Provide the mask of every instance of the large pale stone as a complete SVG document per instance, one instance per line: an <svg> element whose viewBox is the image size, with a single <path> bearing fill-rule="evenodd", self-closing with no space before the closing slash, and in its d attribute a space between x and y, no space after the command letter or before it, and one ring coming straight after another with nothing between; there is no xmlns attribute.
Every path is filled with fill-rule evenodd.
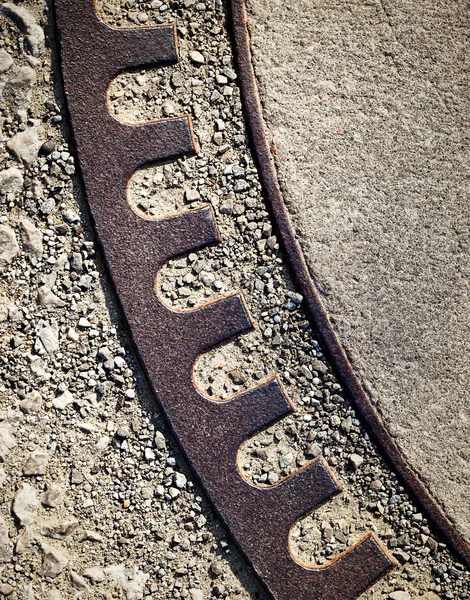
<svg viewBox="0 0 470 600"><path fill-rule="evenodd" d="M113 583L120 586L127 600L139 600L143 597L145 585L149 577L149 575L141 571L136 567L128 568L124 565L112 565L104 570L105 572Z"/></svg>
<svg viewBox="0 0 470 600"><path fill-rule="evenodd" d="M12 435L10 427L7 425L2 425L0 428L0 460L4 461L9 454L16 445L16 441Z"/></svg>
<svg viewBox="0 0 470 600"><path fill-rule="evenodd" d="M38 128L31 127L17 134L7 142L7 148L13 155L25 164L29 166L37 159L40 148L42 144L38 136Z"/></svg>
<svg viewBox="0 0 470 600"><path fill-rule="evenodd" d="M37 498L36 491L30 484L23 484L15 496L13 503L13 512L21 524L24 526L31 524L35 520L39 506L39 502Z"/></svg>
<svg viewBox="0 0 470 600"><path fill-rule="evenodd" d="M15 257L19 251L19 247L16 238L15 232L9 227L5 225L0 225L0 269L6 267Z"/></svg>
<svg viewBox="0 0 470 600"><path fill-rule="evenodd" d="M4 519L0 516L0 563L6 563L10 561L13 555L13 543L9 537L8 526Z"/></svg>
<svg viewBox="0 0 470 600"><path fill-rule="evenodd" d="M41 230L36 227L29 219L24 218L20 222L22 228L21 237L24 251L41 258L43 252L43 245L42 241L43 237Z"/></svg>
<svg viewBox="0 0 470 600"><path fill-rule="evenodd" d="M21 189L23 185L23 177L22 173L19 169L15 167L11 167L11 168L0 171L0 191L11 192L17 191Z"/></svg>
<svg viewBox="0 0 470 600"><path fill-rule="evenodd" d="M41 571L43 576L53 578L57 577L65 568L68 563L68 559L62 551L53 546L43 542L41 545L43 553L43 559Z"/></svg>

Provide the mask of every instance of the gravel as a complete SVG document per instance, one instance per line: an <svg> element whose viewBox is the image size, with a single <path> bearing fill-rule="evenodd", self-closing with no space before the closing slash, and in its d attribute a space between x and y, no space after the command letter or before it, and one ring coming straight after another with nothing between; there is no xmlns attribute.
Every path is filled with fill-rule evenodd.
<svg viewBox="0 0 470 600"><path fill-rule="evenodd" d="M41 124L43 132L32 162L22 162L6 151L0 154L0 233L6 230L7 251L0 236L0 263L3 279L0 294L1 379L0 392L0 455L9 485L3 484L0 512L0 557L6 557L0 580L12 600L33 595L51 600L90 590L93 597L110 597L118 591L125 598L266 598L265 592L251 575L200 491L173 439L137 365L95 243L75 171L73 152L61 129L64 111L54 94L49 51L22 38L13 20L0 18L3 32L0 46L14 61L0 76L19 90L15 101L2 109L4 141ZM177 19L181 61L178 65L118 75L109 88L110 104L117 118L134 121L190 112L201 154L137 171L130 183L129 204L142 216L156 218L208 202L214 208L222 243L171 261L160 272L157 283L162 300L174 308L188 309L241 288L257 329L201 356L194 367L197 385L209 398L224 399L255 385L276 371L297 411L246 442L240 450L240 469L255 485L272 485L309 461L323 455L345 491L294 526L291 535L291 550L301 561L324 563L372 530L401 562L392 574L363 595L369 599L401 598L398 594L446 599L470 597L468 574L446 548L377 453L327 363L306 318L301 296L294 290L262 197L257 174L246 138L238 88L221 2L116 2L99 3L102 17L114 26L162 23ZM47 21L39 1L26 0L21 7L42 27ZM11 83L25 66L35 72L22 86ZM31 456L43 461L33 474L24 473Z"/></svg>

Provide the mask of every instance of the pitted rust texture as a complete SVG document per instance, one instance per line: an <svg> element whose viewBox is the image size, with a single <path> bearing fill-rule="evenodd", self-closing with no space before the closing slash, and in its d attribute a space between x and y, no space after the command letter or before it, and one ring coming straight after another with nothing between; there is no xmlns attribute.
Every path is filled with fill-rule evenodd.
<svg viewBox="0 0 470 600"><path fill-rule="evenodd" d="M250 329L252 325L241 295L235 295L187 312L171 310L160 301L155 290L156 273L171 258L219 241L212 209L208 206L161 220L143 219L132 211L127 200L127 184L133 172L144 164L196 152L190 119L185 116L131 126L118 121L108 112L107 89L110 81L123 69L176 62L177 58L175 28L170 26L121 30L113 29L99 20L92 0L56 0L56 14L60 40L64 84L84 185L96 227L114 284L141 360L160 403L187 458L220 516L250 564L274 597L279 600L346 600L354 598L394 565L371 534L338 558L321 568L308 568L293 560L288 545L289 531L296 520L341 491L325 463L316 460L272 488L257 488L242 477L237 465L237 453L241 443L251 435L291 412L292 408L275 378L225 403L208 400L196 390L193 380L193 364L198 356L215 345Z"/></svg>

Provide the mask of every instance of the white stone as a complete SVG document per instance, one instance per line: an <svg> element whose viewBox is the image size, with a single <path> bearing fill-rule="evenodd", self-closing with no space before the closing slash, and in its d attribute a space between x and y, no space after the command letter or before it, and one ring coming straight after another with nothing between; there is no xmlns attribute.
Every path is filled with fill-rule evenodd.
<svg viewBox="0 0 470 600"><path fill-rule="evenodd" d="M26 107L30 104L32 89L36 79L36 75L34 69L26 65L21 67L13 67L12 72L5 84L2 91L3 100L9 103L12 109L19 114L23 113L24 120L26 117Z"/></svg>
<svg viewBox="0 0 470 600"><path fill-rule="evenodd" d="M139 600L143 598L145 585L150 576L142 571L139 571L137 567L132 567L126 568L125 565L113 565L105 569L105 572L115 585L119 585L124 593L125 598L128 600Z"/></svg>
<svg viewBox="0 0 470 600"><path fill-rule="evenodd" d="M59 332L57 323L53 321L52 323L42 322L42 326L38 333L38 339L41 343L44 349L48 354L52 354L58 350L59 346L58 332Z"/></svg>
<svg viewBox="0 0 470 600"><path fill-rule="evenodd" d="M411 597L409 593L405 591L396 591L388 595L390 599L391 600L411 600Z"/></svg>
<svg viewBox="0 0 470 600"><path fill-rule="evenodd" d="M11 168L0 171L0 191L9 191L14 192L22 189L24 180L22 173L19 169L15 167L11 167Z"/></svg>
<svg viewBox="0 0 470 600"><path fill-rule="evenodd" d="M13 512L23 526L29 525L35 520L39 504L36 493L36 490L28 484L23 484L15 496L13 504Z"/></svg>
<svg viewBox="0 0 470 600"><path fill-rule="evenodd" d="M72 569L70 572L70 579L72 586L81 592L84 592L89 590L89 588L84 578L74 571Z"/></svg>
<svg viewBox="0 0 470 600"><path fill-rule="evenodd" d="M8 150L17 158L25 164L29 166L37 159L40 148L43 142L39 140L37 128L29 128L16 134L7 143Z"/></svg>
<svg viewBox="0 0 470 600"><path fill-rule="evenodd" d="M46 286L41 286L38 291L38 300L40 305L45 306L49 308L54 308L61 307L65 306L65 302L58 297L57 295L52 292L50 288Z"/></svg>
<svg viewBox="0 0 470 600"><path fill-rule="evenodd" d="M175 473L175 479L174 477L176 487L180 489L182 489L186 486L187 482L187 479L185 475L181 473Z"/></svg>
<svg viewBox="0 0 470 600"><path fill-rule="evenodd" d="M66 390L63 392L52 401L53 406L58 410L65 410L68 406L74 402L74 397L69 390Z"/></svg>
<svg viewBox="0 0 470 600"><path fill-rule="evenodd" d="M99 583L103 582L106 578L104 571L99 567L89 567L91 568L87 568L83 573L83 576L88 579L93 583Z"/></svg>
<svg viewBox="0 0 470 600"><path fill-rule="evenodd" d="M205 60L204 56L199 52L197 51L194 51L190 52L190 58L192 62L199 65L204 64Z"/></svg>
<svg viewBox="0 0 470 600"><path fill-rule="evenodd" d="M49 483L48 488L43 498L42 502L45 506L53 508L57 507L61 502L64 494L62 488L58 485L54 483Z"/></svg>
<svg viewBox="0 0 470 600"><path fill-rule="evenodd" d="M354 453L349 456L349 460L350 464L355 470L361 467L364 461L363 457L357 454Z"/></svg>

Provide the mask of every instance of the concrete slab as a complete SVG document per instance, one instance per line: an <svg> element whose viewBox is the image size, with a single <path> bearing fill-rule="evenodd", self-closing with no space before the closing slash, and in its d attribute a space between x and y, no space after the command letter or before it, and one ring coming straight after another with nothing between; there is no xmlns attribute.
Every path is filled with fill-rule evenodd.
<svg viewBox="0 0 470 600"><path fill-rule="evenodd" d="M440 3L403 0L377 1L247 0L255 68L263 103L263 114L272 139L280 184L312 277L355 370L408 462L465 537L470 540L469 356L470 352L469 282L468 123L468 51L469 19L465 2Z"/></svg>

